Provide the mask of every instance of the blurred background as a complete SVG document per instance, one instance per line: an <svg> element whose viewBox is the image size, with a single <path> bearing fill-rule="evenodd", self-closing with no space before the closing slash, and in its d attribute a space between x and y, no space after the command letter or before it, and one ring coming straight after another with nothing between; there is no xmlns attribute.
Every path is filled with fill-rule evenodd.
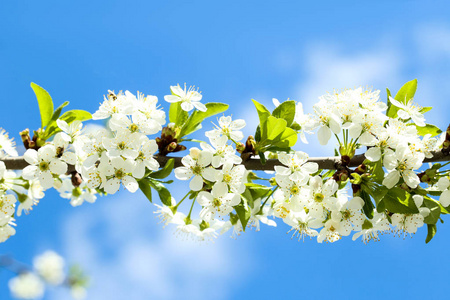
<svg viewBox="0 0 450 300"><path fill-rule="evenodd" d="M381 97L385 100L387 87L396 92L404 82L418 78L418 88L415 99L420 105L436 107L425 115L429 122L445 129L449 124L450 94L450 5L442 1L378 1L368 4L357 1L319 1L304 3L297 1L17 1L0 2L0 125L20 144L19 131L26 128L37 129L40 124L37 102L29 83L33 81L48 90L56 105L70 100L69 108L95 111L108 89L138 91L157 96L167 112L168 106L162 97L170 93L169 86L177 83L198 86L203 93L203 102L223 102L231 104L227 114L247 120L246 134L253 134L257 116L250 99L254 98L272 108L271 98L302 101L308 113L319 96L334 89L351 88L361 85L381 90ZM20 261L31 262L33 256L53 248L69 261L80 263L92 279L87 299L293 299L354 299L445 298L450 273L448 252L450 229L449 224L438 224L437 236L425 245L426 226L410 239L383 235L381 241L365 245L359 240L353 243L349 237L333 244L319 244L314 240L298 241L286 232L290 229L280 222L277 228L264 226L260 232L249 231L234 240L227 232L213 243L201 244L180 241L169 226L164 230L153 212L155 208L139 191L134 194L123 191L113 196L100 197L96 203L74 208L52 190L30 214L17 218L17 234L0 247L0 254L11 254ZM333 154L333 144L320 148L316 136L308 136L309 144L296 146L314 156L329 156ZM6 283L14 274L0 270L0 300L11 299ZM47 291L44 299L71 299L67 290L56 289ZM177 200L187 191L187 183L181 182L170 188ZM203 128L211 129L208 120Z"/></svg>

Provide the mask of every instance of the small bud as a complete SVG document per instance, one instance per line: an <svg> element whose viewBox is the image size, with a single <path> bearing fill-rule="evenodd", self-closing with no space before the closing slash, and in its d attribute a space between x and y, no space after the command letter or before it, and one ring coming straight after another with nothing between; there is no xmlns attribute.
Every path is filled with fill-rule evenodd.
<svg viewBox="0 0 450 300"><path fill-rule="evenodd" d="M72 173L71 171L71 181L73 186L76 187L80 186L82 182L83 181L81 176L77 171L73 171Z"/></svg>
<svg viewBox="0 0 450 300"><path fill-rule="evenodd" d="M245 144L241 143L243 142L238 142L236 145L236 149L238 153L243 153L243 151L244 151L246 147Z"/></svg>
<svg viewBox="0 0 450 300"><path fill-rule="evenodd" d="M276 186L277 184L277 183L274 177L272 178L270 178L269 182L271 186Z"/></svg>
<svg viewBox="0 0 450 300"><path fill-rule="evenodd" d="M167 147L167 152L174 152L174 151L177 147L177 143L175 142L171 142Z"/></svg>

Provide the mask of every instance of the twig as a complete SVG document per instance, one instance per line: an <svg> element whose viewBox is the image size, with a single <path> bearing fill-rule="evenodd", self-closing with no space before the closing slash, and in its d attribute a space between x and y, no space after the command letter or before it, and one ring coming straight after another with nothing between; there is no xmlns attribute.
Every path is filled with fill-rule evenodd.
<svg viewBox="0 0 450 300"><path fill-rule="evenodd" d="M243 162L243 165L249 170L253 170L257 171L260 170L273 171L275 166L283 165L276 159L270 159L266 161L266 164L262 165L259 159L251 158ZM318 164L320 169L336 169L336 164L342 159L336 155L335 157L313 157L308 160L310 162L314 162ZM29 164L24 160L22 156L18 157L9 157L2 160L5 164L7 169L16 170L21 170ZM435 162L450 161L450 155L444 155L441 151L433 152L433 157L429 158L425 158L424 163L431 162ZM169 159L173 158L175 167L182 166L181 157L159 156L155 156L155 159L159 162L161 166L165 165ZM356 155L351 159L348 167L355 167L361 164L365 159L364 154ZM69 165L69 173L74 170L74 166Z"/></svg>

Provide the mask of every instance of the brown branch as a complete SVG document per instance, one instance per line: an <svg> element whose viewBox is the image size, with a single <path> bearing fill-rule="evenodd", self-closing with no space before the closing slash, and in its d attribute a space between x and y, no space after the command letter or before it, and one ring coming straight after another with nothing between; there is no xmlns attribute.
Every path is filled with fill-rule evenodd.
<svg viewBox="0 0 450 300"><path fill-rule="evenodd" d="M262 170L273 171L275 166L282 165L277 159L271 159L267 160L266 164L262 165L259 159L251 158L243 162L243 165L249 170L256 170L254 171ZM307 161L317 163L320 169L336 169L336 165L340 162L341 157L312 157ZM2 160L5 164L7 169L16 170L20 170L29 165L22 157L9 157ZM450 155L446 155L439 151L433 153L433 158L425 158L424 163L431 162L435 162L450 161ZM182 166L181 157L159 156L155 156L156 159L163 167L169 159L173 158L175 161L175 167ZM364 154L354 156L347 167L355 167L361 164L365 159ZM68 173L74 170L73 166L69 166Z"/></svg>

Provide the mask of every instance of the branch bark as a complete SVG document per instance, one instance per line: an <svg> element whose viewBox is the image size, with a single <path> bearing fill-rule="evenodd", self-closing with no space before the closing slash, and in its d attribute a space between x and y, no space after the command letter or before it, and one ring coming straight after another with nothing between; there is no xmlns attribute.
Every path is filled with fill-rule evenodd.
<svg viewBox="0 0 450 300"><path fill-rule="evenodd" d="M249 170L259 171L260 170L273 171L275 166L283 165L278 160L272 159L267 160L266 164L262 165L259 159L251 158L243 162L243 165ZM320 169L336 169L337 162L338 164L341 158L338 156L333 157L313 157L308 160L310 162L314 162L318 164ZM10 157L0 160L4 162L7 169L16 170L21 170L29 164L21 157ZM433 152L433 158L425 158L424 163L431 162L435 162L450 161L450 155L444 155L441 151ZM169 159L174 158L175 160L175 167L182 166L181 157L159 156L155 156L156 159L163 167ZM364 155L360 154L353 157L350 162L349 167L355 167L361 164L365 159ZM69 166L68 173L74 170L74 166Z"/></svg>

